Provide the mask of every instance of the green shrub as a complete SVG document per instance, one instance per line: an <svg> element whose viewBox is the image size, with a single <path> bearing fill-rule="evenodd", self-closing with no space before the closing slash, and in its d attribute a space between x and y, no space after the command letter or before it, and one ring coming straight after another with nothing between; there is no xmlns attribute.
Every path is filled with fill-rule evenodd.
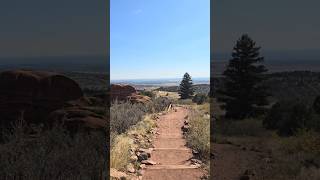
<svg viewBox="0 0 320 180"><path fill-rule="evenodd" d="M207 95L205 94L196 94L193 98L192 100L193 102L198 104L199 105L205 103L207 100Z"/></svg>
<svg viewBox="0 0 320 180"><path fill-rule="evenodd" d="M270 111L268 112L266 117L263 122L264 127L268 129L273 129L277 130L280 135L293 135L298 129L303 128L310 128L308 127L312 122L312 111L304 104L300 102L288 101L282 101L273 105Z"/></svg>
<svg viewBox="0 0 320 180"><path fill-rule="evenodd" d="M179 100L178 99L176 103L178 104L185 105L193 105L194 104L191 99L180 99Z"/></svg>
<svg viewBox="0 0 320 180"><path fill-rule="evenodd" d="M155 94L151 91L142 90L138 92L141 94L139 95L149 96L147 97L154 98L155 96Z"/></svg>
<svg viewBox="0 0 320 180"><path fill-rule="evenodd" d="M225 135L228 136L263 136L265 132L265 129L263 128L262 123L260 119L249 118L249 119L238 120L236 121L228 119L229 120L219 120L216 122L217 126L216 128L219 134Z"/></svg>

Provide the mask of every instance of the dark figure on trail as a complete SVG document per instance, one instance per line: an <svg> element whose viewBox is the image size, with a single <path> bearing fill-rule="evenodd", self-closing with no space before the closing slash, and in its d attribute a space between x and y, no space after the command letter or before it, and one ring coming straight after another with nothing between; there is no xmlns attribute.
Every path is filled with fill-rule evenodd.
<svg viewBox="0 0 320 180"><path fill-rule="evenodd" d="M260 57L259 53L260 47L257 47L256 44L248 35L244 34L237 42L233 50L232 54L232 58L229 62L226 69L223 74L225 78L223 87L217 91L218 95L218 101L224 102L223 108L226 110L226 117L234 119L242 119L248 117L254 116L263 109L263 106L268 105L266 87L261 83L265 79L265 75L264 73L268 71L262 63L264 58Z"/></svg>

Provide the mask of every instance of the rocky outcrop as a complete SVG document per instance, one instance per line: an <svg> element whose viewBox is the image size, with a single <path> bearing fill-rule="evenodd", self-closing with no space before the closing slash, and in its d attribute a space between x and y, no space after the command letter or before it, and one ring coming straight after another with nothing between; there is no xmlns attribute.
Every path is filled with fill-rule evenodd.
<svg viewBox="0 0 320 180"><path fill-rule="evenodd" d="M137 94L137 92L135 88L129 85L124 85L112 84L111 87L110 93L110 97L112 101L116 100L116 99L120 101L124 101L128 100L129 97L135 94Z"/></svg>
<svg viewBox="0 0 320 180"><path fill-rule="evenodd" d="M9 127L13 121L22 119L29 124L38 124L42 123L51 125L53 122L64 121L68 124L82 125L92 128L100 128L104 126L103 117L99 117L94 113L87 110L83 110L82 108L90 105L90 99L84 97L80 86L74 81L66 76L55 73L39 71L21 70L15 70L11 71L5 71L0 73L0 122L1 127Z"/></svg>
<svg viewBox="0 0 320 180"><path fill-rule="evenodd" d="M114 100L123 101L129 101L133 103L143 103L143 104L147 103L151 101L151 98L147 96L139 95L135 88L133 86L127 85L112 84L111 87L110 93L110 97L111 101L116 101Z"/></svg>
<svg viewBox="0 0 320 180"><path fill-rule="evenodd" d="M86 128L91 130L93 129L97 130L101 130L107 126L106 122L106 117L97 114L91 111L81 107L68 107L51 112L48 117L48 123L49 121L51 126L55 123L59 123L63 125L68 129L73 132L77 132L81 128Z"/></svg>

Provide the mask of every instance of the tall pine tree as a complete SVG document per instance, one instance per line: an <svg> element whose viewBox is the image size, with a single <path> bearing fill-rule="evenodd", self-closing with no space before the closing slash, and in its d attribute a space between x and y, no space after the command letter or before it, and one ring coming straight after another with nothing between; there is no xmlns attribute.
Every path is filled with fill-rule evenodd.
<svg viewBox="0 0 320 180"><path fill-rule="evenodd" d="M261 82L266 78L264 73L268 71L267 70L264 65L260 64L263 62L264 58L260 57L259 53L260 47L257 47L256 44L248 35L244 34L237 42L233 50L232 54L232 58L229 62L226 69L223 74L225 78L224 85L222 88L217 91L218 95L218 100L224 102L223 108L226 110L226 118L241 119L253 116L257 114L258 110L261 110L263 106L268 105L266 88Z"/></svg>
<svg viewBox="0 0 320 180"><path fill-rule="evenodd" d="M191 77L188 73L185 73L183 78L180 84L179 88L179 92L178 92L180 96L181 99L187 99L191 97L192 97L192 96L194 92L192 85L193 85Z"/></svg>

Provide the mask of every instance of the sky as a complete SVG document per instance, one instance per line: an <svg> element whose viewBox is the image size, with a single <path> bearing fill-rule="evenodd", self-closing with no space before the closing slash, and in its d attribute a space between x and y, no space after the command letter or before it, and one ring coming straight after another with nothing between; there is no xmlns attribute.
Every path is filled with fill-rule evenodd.
<svg viewBox="0 0 320 180"><path fill-rule="evenodd" d="M209 0L110 0L110 7L110 64L111 68L110 73L112 80L127 79L150 79L173 78L181 78L186 71L193 77L209 77L210 73L210 7Z"/></svg>
<svg viewBox="0 0 320 180"><path fill-rule="evenodd" d="M294 56L301 55L304 57L312 52L314 57L320 58L320 23L319 19L320 13L319 9L320 5L320 0L266 0L218 0L213 1L212 16L213 31L212 38L213 41L212 52L216 54L221 53L230 53L236 41L243 33L247 33L258 45L262 47L262 51L269 52L279 52L283 56L292 54L291 52L295 51Z"/></svg>
<svg viewBox="0 0 320 180"><path fill-rule="evenodd" d="M106 39L107 35L106 28L106 13L107 5L105 0L56 0L52 1L46 0L2 0L0 8L0 20L1 24L0 33L0 58L11 57L31 57L54 56L68 56L97 55L106 55L107 50L106 45Z"/></svg>

